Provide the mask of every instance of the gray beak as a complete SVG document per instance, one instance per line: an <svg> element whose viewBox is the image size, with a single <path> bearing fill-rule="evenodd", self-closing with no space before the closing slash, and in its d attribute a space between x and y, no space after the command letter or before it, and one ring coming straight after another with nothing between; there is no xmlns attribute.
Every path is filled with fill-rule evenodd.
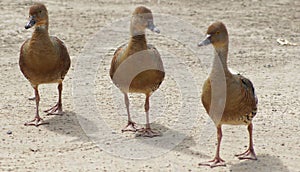
<svg viewBox="0 0 300 172"><path fill-rule="evenodd" d="M211 43L210 39L211 35L207 34L204 40L198 43L198 46L205 46L211 44Z"/></svg>
<svg viewBox="0 0 300 172"><path fill-rule="evenodd" d="M35 21L33 16L30 16L30 18L29 22L25 25L25 29L28 29L35 25L36 22Z"/></svg>
<svg viewBox="0 0 300 172"><path fill-rule="evenodd" d="M148 25L147 28L156 33L160 33L160 30L154 25L153 21L148 21Z"/></svg>

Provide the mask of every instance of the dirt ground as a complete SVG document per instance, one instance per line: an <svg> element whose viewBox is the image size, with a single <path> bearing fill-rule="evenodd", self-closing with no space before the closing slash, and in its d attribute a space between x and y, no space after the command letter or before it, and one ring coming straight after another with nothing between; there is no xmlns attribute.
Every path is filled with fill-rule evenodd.
<svg viewBox="0 0 300 172"><path fill-rule="evenodd" d="M32 30L25 30L29 8L33 1L0 0L0 86L0 124L1 128L0 137L0 171L209 171L300 171L300 103L299 99L300 79L300 1L284 0L221 1L207 0L172 1L158 0L104 0L100 1L92 0L45 1L50 17L50 34L58 36L67 45L72 61L72 66L64 81L63 100L64 116L46 116L42 112L57 101L57 85L40 85L41 102L40 110L43 118L51 124L37 127L25 127L23 123L34 118L35 102L26 99L34 94L31 86L21 73L18 66L19 50L23 41L31 36ZM211 169L197 164L213 158L216 147L216 131L200 101L201 87L208 74L213 54L212 47L197 48L197 44L202 38L209 24L218 20L226 24L230 37L229 66L252 80L255 86L259 101L259 109L254 121L254 145L258 161L238 160L233 154L244 152L248 145L248 133L245 126L224 126L221 154L228 166ZM156 46L161 53L166 71L166 78L161 87L151 98L150 116L153 128L163 133L161 138L140 138L131 133L120 133L126 122L126 111L122 95L112 83L108 75L109 65L114 50L120 45L128 40L128 20L134 8L140 5L145 5L153 11L156 25L160 28L161 34L147 32L148 42ZM131 95L131 110L135 121L142 125L145 120L142 95ZM277 38L283 38L299 46L282 46L277 43Z"/></svg>

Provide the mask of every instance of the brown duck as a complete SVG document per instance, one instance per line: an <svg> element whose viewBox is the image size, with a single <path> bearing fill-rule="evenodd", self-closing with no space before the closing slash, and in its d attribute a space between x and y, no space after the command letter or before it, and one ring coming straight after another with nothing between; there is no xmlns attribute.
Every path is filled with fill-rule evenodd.
<svg viewBox="0 0 300 172"><path fill-rule="evenodd" d="M52 36L49 36L48 29L49 22L48 21L48 13L44 4L37 3L30 7L29 14L29 21L27 25L26 23L25 29L28 29L34 26L35 28L31 38L25 41L21 47L20 53L19 64L21 70L23 74L28 80L31 84L34 89L35 93L36 107L36 113L35 117L32 121L25 123L26 126L31 125L37 126L48 123L43 121L39 114L39 104L40 98L38 90L38 86L41 84L58 83L58 88L59 96L57 104L53 107L45 111L49 114L62 114L62 103L61 99L62 89L62 82L70 67L70 58L66 47L63 42L56 37Z"/></svg>
<svg viewBox="0 0 300 172"><path fill-rule="evenodd" d="M214 159L208 162L198 164L201 165L206 165L211 167L220 166L225 166L225 162L219 155L222 136L222 131L221 127L223 124L236 125L247 125L249 134L249 147L244 153L236 155L240 159L250 159L255 160L257 159L253 148L252 129L253 129L252 120L256 114L258 101L254 89L253 85L250 80L239 74L232 74L227 67L228 45L229 42L227 29L222 22L216 22L208 27L206 38L197 45L202 46L212 44L215 50L214 53L214 58L212 70L208 78L205 82L202 89L202 102L206 111L217 127L217 141L218 141L216 153Z"/></svg>
<svg viewBox="0 0 300 172"><path fill-rule="evenodd" d="M153 16L150 9L140 6L135 9L131 18L130 31L131 37L128 44L122 46L117 49L111 62L110 75L113 82L121 91L123 93L128 115L128 125L121 131L139 131L142 136L149 137L159 136L160 133L151 130L149 119L149 98L154 91L158 89L164 78L165 74L162 61L160 55L153 45L147 44L145 33L145 29L147 28L154 32L158 33L160 32L155 26L153 22ZM144 108L146 113L146 127L141 129L137 129L135 122L133 122L130 116L128 93L143 93L146 97Z"/></svg>

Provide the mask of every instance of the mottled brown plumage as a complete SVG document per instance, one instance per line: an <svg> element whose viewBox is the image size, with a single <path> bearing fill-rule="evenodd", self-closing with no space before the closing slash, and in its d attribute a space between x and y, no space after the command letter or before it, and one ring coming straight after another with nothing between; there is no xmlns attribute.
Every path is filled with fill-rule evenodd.
<svg viewBox="0 0 300 172"><path fill-rule="evenodd" d="M35 118L30 122L24 124L27 125L33 125L37 126L46 123L40 118L38 109L40 97L39 98L38 87L41 84L54 83L58 83L59 99L57 104L52 108L46 111L50 114L62 114L61 92L62 90L62 82L69 69L70 65L70 58L66 47L63 42L56 37L52 36L49 36L48 29L48 13L44 4L37 3L30 7L29 14L30 20L24 28L28 29L34 26L35 28L31 38L25 41L21 47L20 53L19 64L21 71L31 84L35 91L36 109L36 114Z"/></svg>
<svg viewBox="0 0 300 172"><path fill-rule="evenodd" d="M159 134L151 130L149 122L149 98L154 91L158 89L163 80L165 75L162 61L159 53L155 47L147 43L145 35L145 29L147 28L155 32L159 33L159 30L154 26L153 21L153 17L151 12L148 8L140 6L136 8L132 16L131 21L130 29L131 37L128 44L123 45L116 50L113 58L111 62L110 76L115 85L121 90L124 95L127 110L128 118L128 125L121 131L137 131L135 124L130 118L129 105L128 93L142 93L146 95L145 105L146 117L146 128L139 130L143 136L151 137L159 135Z"/></svg>
<svg viewBox="0 0 300 172"><path fill-rule="evenodd" d="M207 163L202 163L199 165L207 165L212 167L225 165L224 161L220 157L219 152L222 135L221 127L223 124L238 125L248 125L248 129L250 138L249 148L245 153L238 155L239 159L252 159L256 160L256 156L253 148L252 135L252 118L256 115L257 107L257 100L253 85L250 80L239 74L233 74L229 71L227 66L228 46L228 35L227 30L224 24L220 22L215 22L207 29L207 38L198 44L201 46L210 44L214 45L215 53L212 70L208 78L205 82L202 89L202 102L205 109L217 127L218 143L217 150L215 158Z"/></svg>

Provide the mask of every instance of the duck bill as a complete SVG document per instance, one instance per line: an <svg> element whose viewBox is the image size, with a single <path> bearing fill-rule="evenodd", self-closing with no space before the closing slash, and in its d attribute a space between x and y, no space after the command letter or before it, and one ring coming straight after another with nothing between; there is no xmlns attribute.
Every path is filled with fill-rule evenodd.
<svg viewBox="0 0 300 172"><path fill-rule="evenodd" d="M158 33L160 33L160 30L154 25L152 21L148 23L148 27L147 28L153 32Z"/></svg>
<svg viewBox="0 0 300 172"><path fill-rule="evenodd" d="M25 29L28 29L34 26L36 22L35 21L33 17L31 15L29 22L25 25Z"/></svg>
<svg viewBox="0 0 300 172"><path fill-rule="evenodd" d="M205 38L205 39L198 43L198 46L205 46L211 44L210 37L212 36L208 34L207 35Z"/></svg>

